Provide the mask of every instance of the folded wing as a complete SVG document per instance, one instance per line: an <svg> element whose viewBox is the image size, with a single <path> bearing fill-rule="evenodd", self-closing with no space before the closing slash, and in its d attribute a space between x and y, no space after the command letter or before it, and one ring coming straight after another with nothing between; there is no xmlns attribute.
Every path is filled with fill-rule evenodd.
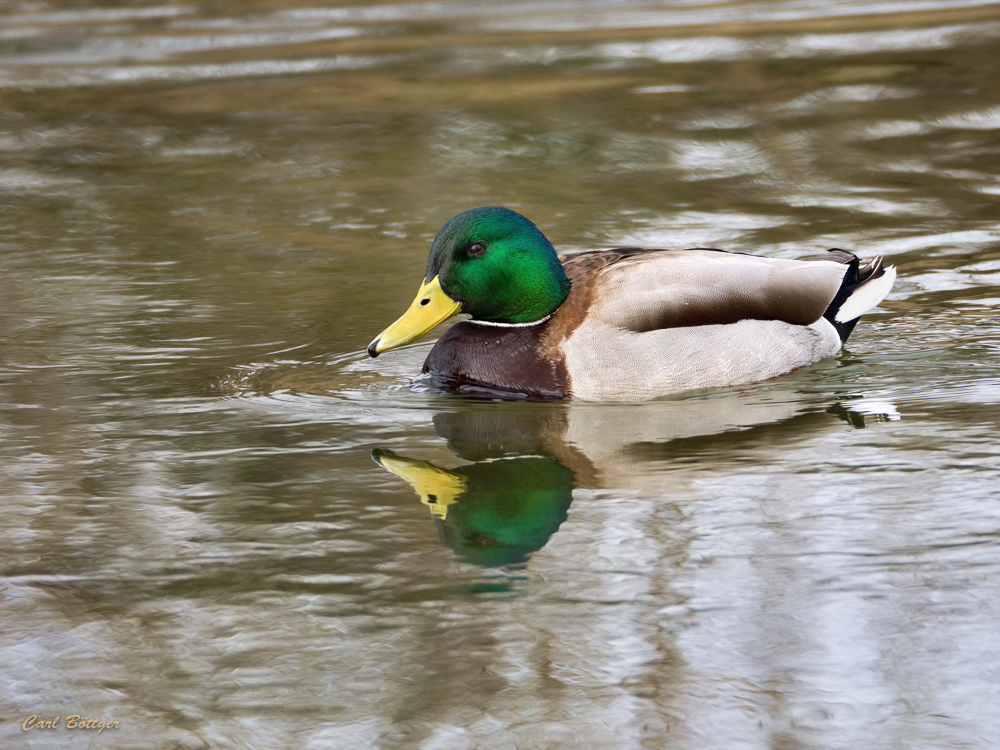
<svg viewBox="0 0 1000 750"><path fill-rule="evenodd" d="M660 329L736 323L742 320L774 320L806 326L821 318L841 288L848 266L828 260L802 261L765 258L704 249L684 250L647 250L623 249L612 252L618 256L605 256L608 264L600 271L599 294L592 303L591 316L603 323L634 332L645 332ZM569 272L575 262L590 265L586 257L569 256L564 262Z"/></svg>

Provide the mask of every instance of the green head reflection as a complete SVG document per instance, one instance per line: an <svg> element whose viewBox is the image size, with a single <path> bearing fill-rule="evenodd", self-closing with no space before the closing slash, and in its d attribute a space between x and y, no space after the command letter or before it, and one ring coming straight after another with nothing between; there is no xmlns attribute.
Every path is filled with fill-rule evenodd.
<svg viewBox="0 0 1000 750"><path fill-rule="evenodd" d="M410 483L435 519L442 542L468 561L485 566L497 566L522 562L533 552L543 547L565 519L572 499L574 473L552 458L520 457L481 462L447 471L428 462L410 459L376 448L371 455L378 464Z"/></svg>

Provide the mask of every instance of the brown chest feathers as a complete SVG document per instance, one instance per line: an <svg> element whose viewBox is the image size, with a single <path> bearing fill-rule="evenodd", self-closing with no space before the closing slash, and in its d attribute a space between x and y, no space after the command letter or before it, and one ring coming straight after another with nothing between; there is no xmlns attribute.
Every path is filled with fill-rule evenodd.
<svg viewBox="0 0 1000 750"><path fill-rule="evenodd" d="M446 332L431 350L423 366L421 381L448 391L471 395L535 399L562 399L570 395L567 371L560 352L543 345L548 321L535 326L506 328L466 322L458 323Z"/></svg>

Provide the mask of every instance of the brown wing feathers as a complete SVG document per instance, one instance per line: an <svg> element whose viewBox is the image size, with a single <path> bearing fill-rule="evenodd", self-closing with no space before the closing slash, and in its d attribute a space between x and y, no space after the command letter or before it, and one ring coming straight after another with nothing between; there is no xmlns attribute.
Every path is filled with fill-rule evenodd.
<svg viewBox="0 0 1000 750"><path fill-rule="evenodd" d="M586 277L597 273L601 292L592 303L590 314L626 330L642 332L665 328L728 324L747 319L779 320L798 325L808 325L822 317L839 292L846 270L839 256L814 263L764 258L709 249L697 249L680 251L623 248L564 257L563 262L572 278L586 267Z"/></svg>

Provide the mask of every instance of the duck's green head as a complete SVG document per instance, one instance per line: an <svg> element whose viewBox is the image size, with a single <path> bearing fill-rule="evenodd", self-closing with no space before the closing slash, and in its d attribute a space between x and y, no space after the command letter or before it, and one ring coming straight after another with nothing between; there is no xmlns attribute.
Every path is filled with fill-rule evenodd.
<svg viewBox="0 0 1000 750"><path fill-rule="evenodd" d="M444 225L432 243L423 285L406 313L372 342L367 351L373 357L385 351L414 341L445 320L461 312L470 314L474 320L510 325L527 324L542 320L562 304L569 292L570 282L551 244L532 222L514 211L500 207L481 207L460 213Z"/></svg>

